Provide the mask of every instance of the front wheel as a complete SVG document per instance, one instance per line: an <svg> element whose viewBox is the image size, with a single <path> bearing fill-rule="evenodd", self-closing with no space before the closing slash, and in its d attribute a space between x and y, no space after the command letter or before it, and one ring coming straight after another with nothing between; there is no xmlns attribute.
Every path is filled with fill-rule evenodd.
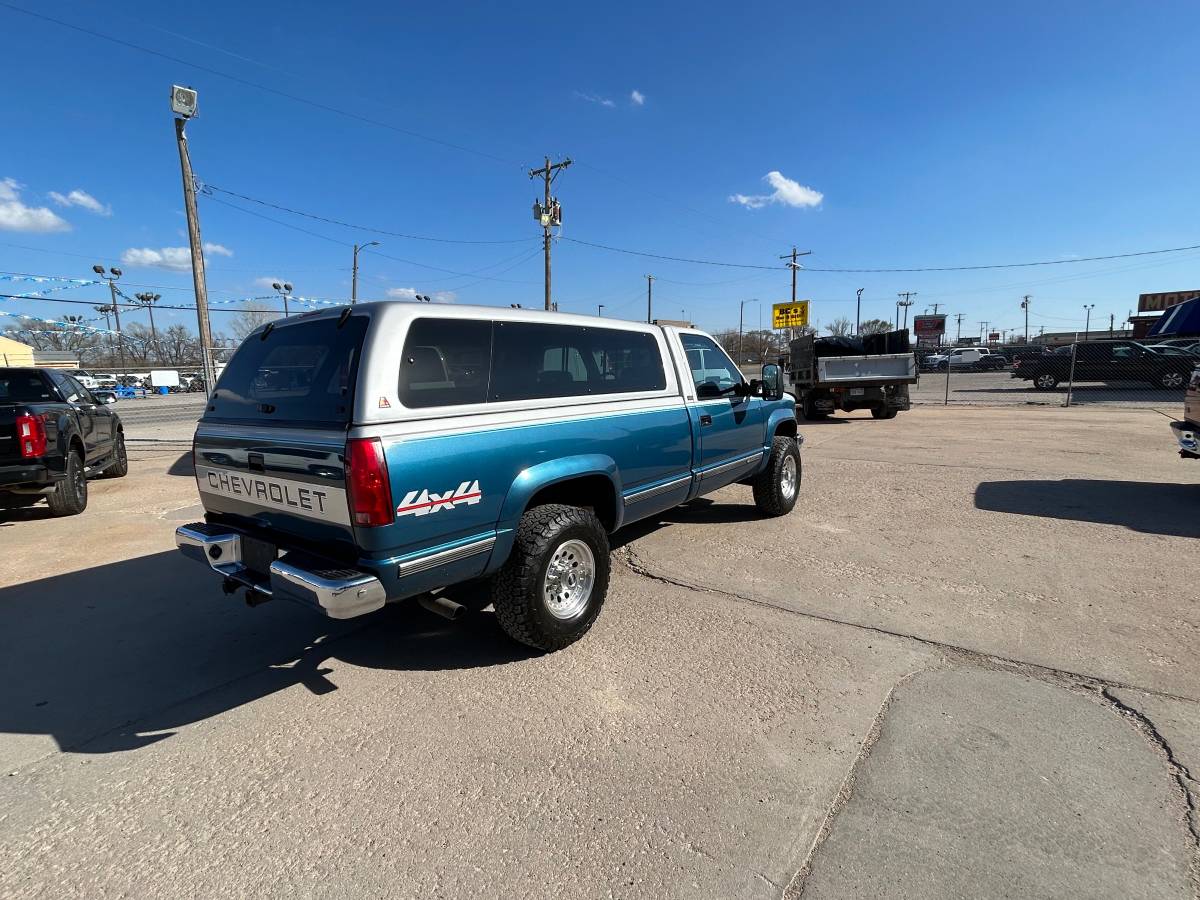
<svg viewBox="0 0 1200 900"><path fill-rule="evenodd" d="M1035 377L1033 381L1035 387L1039 390L1053 390L1059 383L1059 379L1053 375L1046 372Z"/></svg>
<svg viewBox="0 0 1200 900"><path fill-rule="evenodd" d="M528 510L520 519L512 553L492 581L492 600L500 627L514 640L542 650L552 651L564 648L586 634L598 616L606 595L610 574L610 549L605 528L590 510L562 504L549 504Z"/></svg>
<svg viewBox="0 0 1200 900"><path fill-rule="evenodd" d="M871 411L873 418L878 419L892 419L896 417L897 413L896 409L888 407L874 407Z"/></svg>
<svg viewBox="0 0 1200 900"><path fill-rule="evenodd" d="M771 454L766 469L752 480L753 496L757 507L764 515L775 517L785 515L792 510L797 500L802 474L801 457L796 439L785 436L778 436L773 439Z"/></svg>
<svg viewBox="0 0 1200 900"><path fill-rule="evenodd" d="M1166 389L1177 389L1183 387L1187 380L1185 376L1182 372L1173 370L1161 373L1156 381L1156 386Z"/></svg>
<svg viewBox="0 0 1200 900"><path fill-rule="evenodd" d="M128 472L128 459L123 430L117 432L116 446L114 452L114 459L108 467L104 469L101 478L117 478L126 476Z"/></svg>

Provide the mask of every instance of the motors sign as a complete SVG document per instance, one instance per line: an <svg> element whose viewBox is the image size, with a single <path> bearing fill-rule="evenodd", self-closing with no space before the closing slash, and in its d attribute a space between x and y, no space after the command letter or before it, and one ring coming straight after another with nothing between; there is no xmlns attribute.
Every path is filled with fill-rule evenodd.
<svg viewBox="0 0 1200 900"><path fill-rule="evenodd" d="M919 339L937 338L945 333L947 316L942 314L922 315L914 316L913 323L915 335Z"/></svg>

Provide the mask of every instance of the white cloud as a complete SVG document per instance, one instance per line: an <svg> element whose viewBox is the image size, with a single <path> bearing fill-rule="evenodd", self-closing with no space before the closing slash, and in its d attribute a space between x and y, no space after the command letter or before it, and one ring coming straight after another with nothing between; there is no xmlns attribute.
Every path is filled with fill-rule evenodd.
<svg viewBox="0 0 1200 900"><path fill-rule="evenodd" d="M129 248L122 253L121 261L125 266L140 267L152 267L178 271L190 270L191 266L190 250L186 247L166 247L161 249L143 248Z"/></svg>
<svg viewBox="0 0 1200 900"><path fill-rule="evenodd" d="M418 292L413 288L391 288L386 291L386 296L392 299L412 301L416 299ZM426 295L422 294L422 296L428 296L436 303L452 303L456 302L457 294L452 291L444 291Z"/></svg>
<svg viewBox="0 0 1200 900"><path fill-rule="evenodd" d="M210 255L215 255L227 257L231 257L234 255L232 250L220 244L207 242L203 246L204 252Z"/></svg>
<svg viewBox="0 0 1200 900"><path fill-rule="evenodd" d="M0 182L0 230L43 233L70 230L70 224L47 207L29 207L20 200L21 185L13 178L2 178Z"/></svg>
<svg viewBox="0 0 1200 900"><path fill-rule="evenodd" d="M786 177L780 171L771 171L763 178L774 190L771 194L753 195L735 194L730 196L729 200L751 209L758 209L771 204L780 204L796 208L816 207L820 205L824 197L822 193Z"/></svg>
<svg viewBox="0 0 1200 900"><path fill-rule="evenodd" d="M574 91L574 97L609 108L613 108L617 105L613 100L597 95L590 94L578 91Z"/></svg>
<svg viewBox="0 0 1200 900"><path fill-rule="evenodd" d="M641 106L645 104L645 95L637 89L633 89L630 96L631 102L637 106Z"/></svg>
<svg viewBox="0 0 1200 900"><path fill-rule="evenodd" d="M273 289L273 284L280 284L284 283L284 279L277 277L259 277L254 280L255 286L265 289Z"/></svg>
<svg viewBox="0 0 1200 900"><path fill-rule="evenodd" d="M105 205L88 193L76 188L65 195L55 191L49 192L49 197L58 205L64 207L70 207L74 206L82 208L101 216L112 216L111 206Z"/></svg>

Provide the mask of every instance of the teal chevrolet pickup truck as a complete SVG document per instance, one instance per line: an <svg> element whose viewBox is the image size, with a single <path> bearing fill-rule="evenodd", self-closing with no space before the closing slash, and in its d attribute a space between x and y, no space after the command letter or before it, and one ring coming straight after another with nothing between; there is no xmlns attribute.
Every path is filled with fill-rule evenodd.
<svg viewBox="0 0 1200 900"><path fill-rule="evenodd" d="M746 484L763 516L785 515L795 506L802 478L794 400L784 393L780 368L764 365L760 378L747 380L712 337L693 329L527 310L392 302L361 304L277 320L248 335L224 370L196 430L192 454L205 521L182 526L175 535L179 550L221 575L226 592L245 591L251 604L282 596L335 618L358 617L408 597L452 618L461 608L436 590L463 581L488 578L497 620L510 637L543 650L558 650L585 635L601 610L610 577L610 533L729 484Z"/></svg>

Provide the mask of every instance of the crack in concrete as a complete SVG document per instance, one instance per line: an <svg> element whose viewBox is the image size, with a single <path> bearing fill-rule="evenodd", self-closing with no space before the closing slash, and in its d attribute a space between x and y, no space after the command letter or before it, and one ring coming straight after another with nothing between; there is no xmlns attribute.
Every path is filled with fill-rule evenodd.
<svg viewBox="0 0 1200 900"><path fill-rule="evenodd" d="M1191 703L1200 703L1200 698L1185 696L1093 675L998 655L919 635L793 608L776 601L695 583L654 572L639 557L630 545L624 545L613 556L623 556L626 566L636 574L651 580L683 588L727 597L800 617L861 630L877 635L915 642L942 651L971 665L994 668L1019 669L1021 673L1056 683L1066 680L1082 687L1092 689L1111 688L1131 690L1157 697Z"/></svg>
<svg viewBox="0 0 1200 900"><path fill-rule="evenodd" d="M935 667L927 667L905 674L890 688L872 720L866 735L829 807L802 863L783 891L782 900L798 900L802 897L817 854L832 831L836 818L852 796L859 772L881 735L885 717L892 704L896 690L912 678Z"/></svg>
<svg viewBox="0 0 1200 900"><path fill-rule="evenodd" d="M1193 856L1191 866L1191 874L1194 895L1200 900L1200 803L1193 785L1200 785L1184 763L1179 760L1170 743L1146 714L1122 701L1109 688L1101 688L1097 693L1103 705L1129 721L1159 753L1172 777L1181 796L1185 808L1184 821L1193 843Z"/></svg>
<svg viewBox="0 0 1200 900"><path fill-rule="evenodd" d="M649 580L762 606L801 617L862 630L870 633L914 642L941 651L946 662L972 667L1006 671L1040 680L1075 693L1086 694L1129 721L1158 752L1175 784L1183 805L1183 819L1192 843L1191 879L1196 900L1200 900L1200 798L1193 785L1200 787L1200 782L1177 757L1169 742L1145 714L1123 702L1113 693L1114 689L1129 690L1152 696L1192 703L1200 702L1196 699L1071 671L991 654L920 636L794 609L773 601L689 582L651 571L630 546L626 545L619 551L630 571ZM872 721L867 734L826 814L803 862L783 892L781 900L801 900L816 854L832 830L836 817L851 797L858 773L882 733L883 723L898 687L917 675L940 667L931 666L906 674L892 686Z"/></svg>

